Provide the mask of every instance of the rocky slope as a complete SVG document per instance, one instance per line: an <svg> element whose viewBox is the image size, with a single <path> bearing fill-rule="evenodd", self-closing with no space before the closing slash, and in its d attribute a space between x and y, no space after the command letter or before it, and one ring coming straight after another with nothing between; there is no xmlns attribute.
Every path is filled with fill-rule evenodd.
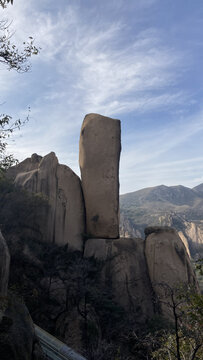
<svg viewBox="0 0 203 360"><path fill-rule="evenodd" d="M143 189L138 191L120 196L120 231L122 236L144 236L144 230L146 226L169 226L176 229L186 246L190 251L193 257L196 254L201 254L203 245L203 184L200 185L192 189L182 186L174 186L168 187L163 185L155 187Z"/></svg>

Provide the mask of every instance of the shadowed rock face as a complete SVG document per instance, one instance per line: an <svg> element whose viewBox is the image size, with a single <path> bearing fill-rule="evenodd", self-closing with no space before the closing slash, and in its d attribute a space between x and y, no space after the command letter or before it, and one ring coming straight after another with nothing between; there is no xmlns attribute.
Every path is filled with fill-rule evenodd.
<svg viewBox="0 0 203 360"><path fill-rule="evenodd" d="M18 302L15 298L4 298L3 306L0 301L0 305L4 307L4 311L0 310L1 315L0 324L0 360L46 360L37 339L35 335L34 326L32 320L28 311L26 307L23 303Z"/></svg>
<svg viewBox="0 0 203 360"><path fill-rule="evenodd" d="M9 275L10 257L9 251L5 240L2 235L0 230L0 296L6 296L7 294L7 290Z"/></svg>
<svg viewBox="0 0 203 360"><path fill-rule="evenodd" d="M119 219L118 215L119 209L119 180L118 176L119 168L119 162L121 146L120 139L120 121L96 114L88 114L83 121L80 137L80 146L79 159L82 181L82 186L84 195L86 211L86 231L89 236L97 238L119 238Z"/></svg>
<svg viewBox="0 0 203 360"><path fill-rule="evenodd" d="M104 266L102 272L103 281L109 286L113 293L117 302L130 314L134 317L136 316L136 321L142 323L153 316L152 289L148 273L147 266L144 254L144 240L133 238L121 238L116 240L104 239L90 239L86 242L84 256L87 257L93 257L101 261L104 261Z"/></svg>
<svg viewBox="0 0 203 360"><path fill-rule="evenodd" d="M69 245L71 249L78 250L82 250L84 229L85 223L83 198L80 179L70 168L64 165L60 165L57 158L53 152L43 157L43 158L35 154L16 166L11 168L8 172L8 176L14 178L15 184L21 186L30 192L37 193L41 193L48 202L48 206L46 210L42 209L40 229L43 241L53 242L59 245Z"/></svg>

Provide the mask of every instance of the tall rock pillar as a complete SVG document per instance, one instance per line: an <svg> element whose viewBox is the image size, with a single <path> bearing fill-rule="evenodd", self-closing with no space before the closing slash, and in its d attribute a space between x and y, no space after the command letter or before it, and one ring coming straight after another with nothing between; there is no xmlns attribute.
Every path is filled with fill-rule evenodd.
<svg viewBox="0 0 203 360"><path fill-rule="evenodd" d="M80 141L79 162L81 171L82 185L84 196L86 211L86 232L90 237L99 238L119 238L119 164L121 145L120 135L121 133L119 120L113 119L96 114L86 115L81 128Z"/></svg>

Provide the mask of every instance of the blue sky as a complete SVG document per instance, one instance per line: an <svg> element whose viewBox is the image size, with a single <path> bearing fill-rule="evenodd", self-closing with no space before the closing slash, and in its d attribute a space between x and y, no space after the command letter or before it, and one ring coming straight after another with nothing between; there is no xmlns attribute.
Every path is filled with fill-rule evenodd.
<svg viewBox="0 0 203 360"><path fill-rule="evenodd" d="M30 121L15 137L15 141L9 145L9 149L21 160L35 152L44 155L51 151L55 152L60 162L69 165L79 176L78 151L80 128L85 114L93 112L120 119L122 127L122 152L120 166L120 192L124 193L159 184L172 185L180 184L191 187L203 182L203 65L203 0L197 0L63 0L14 0L14 5L1 12L1 16L12 21L11 27L14 31L13 41L20 44L30 36L34 36L36 45L41 47L40 55L32 58L32 70L25 74L18 74L0 67L1 111L11 114L14 118L25 117L29 105L31 108Z"/></svg>

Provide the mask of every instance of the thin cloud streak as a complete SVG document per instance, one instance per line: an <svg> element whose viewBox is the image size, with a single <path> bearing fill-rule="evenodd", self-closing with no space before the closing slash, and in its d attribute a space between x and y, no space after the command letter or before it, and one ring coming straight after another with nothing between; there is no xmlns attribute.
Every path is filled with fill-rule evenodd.
<svg viewBox="0 0 203 360"><path fill-rule="evenodd" d="M196 179L199 172L203 171L203 157L199 156L195 158L184 159L168 162L167 161L163 162L163 155L167 158L167 154L181 145L186 150L185 155L190 149L186 149L184 144L191 138L201 134L203 138L203 113L202 111L192 118L190 117L178 122L173 126L164 127L162 131L150 130L149 134L146 133L146 139L142 138L136 143L135 140L132 150L126 147L122 153L120 169L121 169L121 181L123 185L120 191L129 192L141 188L144 179L146 185L146 178L148 178L152 185L163 183L170 185L174 185L181 182L183 185L198 184ZM133 184L132 179L136 179Z"/></svg>
<svg viewBox="0 0 203 360"><path fill-rule="evenodd" d="M169 45L166 32L152 24L134 29L132 37L128 37L130 26L122 16L110 19L103 14L99 21L95 8L91 8L91 14L83 13L75 1L65 2L55 11L51 11L47 0L42 3L32 0L26 3L22 0L18 0L14 7L9 6L5 13L13 17L13 28L17 30L14 37L19 44L32 34L36 40L36 44L42 48L40 55L32 59L34 76L28 76L29 80L20 82L19 89L27 95L27 88L32 88L31 94L24 99L26 109L31 104L31 121L21 132L21 137L16 136L16 145L10 146L20 159L30 155L34 152L44 153L54 150L59 158L78 171L78 140L82 121L85 113L96 112L121 119L125 117L125 125L129 127L128 132L136 134L132 137L123 136L123 150L121 160L121 178L126 190L134 186L132 178L137 177L137 181L144 175L152 177L148 180L154 182L159 178L150 166L151 161L164 177L168 170L178 173L178 166L184 169L184 162L163 164L163 156L203 131L202 113L200 112L195 116L185 116L189 108L195 105L193 89L178 86L188 69L191 59L187 51L174 45ZM2 70L1 88L3 100L17 88L17 73L9 78L7 70ZM159 122L154 115L149 123L149 130L139 129L138 120L130 128L127 115L142 119L156 112ZM145 16L145 9L156 4L157 0L140 0L129 4L140 11L140 19ZM163 112L168 112L167 122L162 126L160 121ZM23 101L18 110L18 114L24 114ZM123 0L116 7L122 10L122 6L127 6ZM192 167L186 166L186 173Z"/></svg>
<svg viewBox="0 0 203 360"><path fill-rule="evenodd" d="M42 49L41 55L35 61L55 62L57 71L63 74L64 78L69 77L70 72L74 72L74 83L68 83L68 88L72 87L72 89L80 94L80 101L81 111L85 112L96 111L111 115L134 110L148 111L155 107L162 106L166 103L170 105L176 104L179 97L168 89L175 83L176 71L180 66L183 55L175 52L174 50L162 45L159 32L152 28L148 29L137 34L134 43L128 44L120 50L119 39L126 25L118 21L106 27L104 23L102 30L97 29L96 23L91 26L83 23L82 15L75 6L67 6L62 13L58 12L54 19L52 14L39 13L35 7L32 13L36 21L30 21L30 7L23 8L21 4L17 10L17 15L13 24L19 26L17 33L22 42L25 36L23 29L27 29L27 34L35 34L36 39L40 39L40 45ZM122 97L129 97L128 102ZM143 96L143 92L149 92ZM58 55L62 53L63 57Z"/></svg>

